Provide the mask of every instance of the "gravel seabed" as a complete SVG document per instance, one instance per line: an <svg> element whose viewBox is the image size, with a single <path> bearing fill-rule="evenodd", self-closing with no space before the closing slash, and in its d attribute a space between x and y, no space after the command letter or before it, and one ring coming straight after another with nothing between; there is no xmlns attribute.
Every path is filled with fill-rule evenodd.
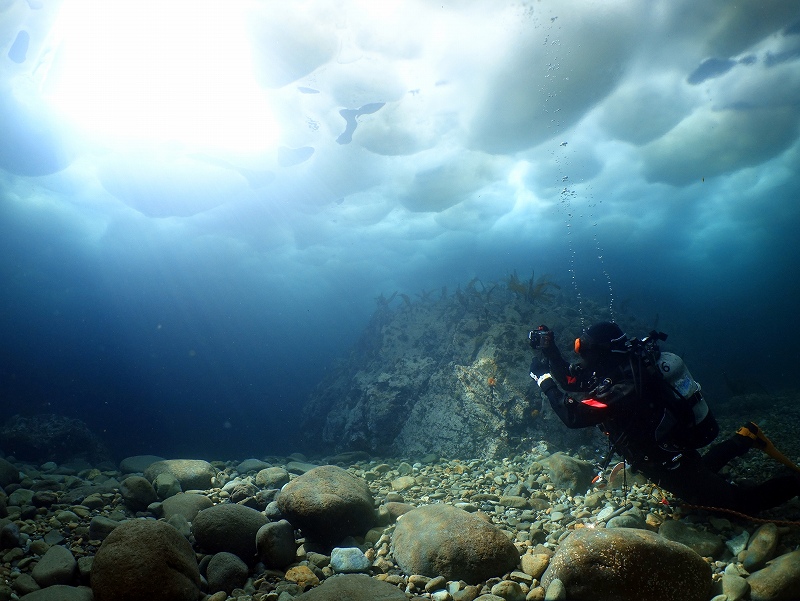
<svg viewBox="0 0 800 601"><path fill-rule="evenodd" d="M656 531L664 520L680 519L696 529L715 534L728 544L719 556L707 558L717 582L726 569L743 573L740 561L732 551L745 532L751 535L761 523L727 514L687 510L680 502L660 489L630 476L625 491L619 476L605 489L594 487L582 494L572 494L553 485L542 463L553 451L543 441L524 454L496 460L398 459L347 461L347 454L314 461L300 455L264 458L265 463L301 474L303 462L316 464L335 463L368 482L378 508L390 500L416 506L433 503L448 503L471 512L482 512L515 543L521 555L526 553L547 554L555 551L560 541L576 528L601 528L614 525L614 519ZM84 584L88 584L88 570L101 541L89 538L89 524L94 516L104 516L118 521L135 517L157 517L157 508L135 514L126 507L117 487L126 476L114 469L86 468L76 472L74 468L49 464L38 466L19 464L25 477L19 488L55 492L53 505L37 508L8 506L9 518L20 527L20 546L1 551L0 579L13 587L15 580L29 573L50 545L58 544L69 548L77 559ZM372 562L372 576L404 589L410 596L447 601L465 590L465 583L433 582L429 576L403 574L393 560L390 544L393 524L372 529L365 537L345 541L346 546L358 546ZM228 599L263 601L286 601L302 592L302 587L281 571L267 570L256 564L245 587L227 596L222 592L209 597L215 601ZM215 503L229 502L234 484L254 484L256 471L240 472L241 462L212 462L219 471L215 487L203 492ZM487 581L473 590L486 595L502 580L515 580L529 599L545 598L538 580L520 569ZM328 554L300 539L296 565L308 566L321 580L333 574ZM86 485L107 487L107 492L92 496L92 503L66 504L59 501L64 492ZM746 459L736 460L729 472L739 478L763 469L763 456L751 453ZM760 517L771 520L798 520L800 503L797 499ZM800 536L798 527L782 526L778 555L797 548ZM0 599L15 599L11 593Z"/></svg>

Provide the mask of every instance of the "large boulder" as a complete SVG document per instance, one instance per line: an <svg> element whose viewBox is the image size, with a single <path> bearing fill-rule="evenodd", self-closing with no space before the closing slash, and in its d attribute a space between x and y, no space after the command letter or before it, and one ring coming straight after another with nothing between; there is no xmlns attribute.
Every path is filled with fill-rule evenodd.
<svg viewBox="0 0 800 601"><path fill-rule="evenodd" d="M172 526L164 522L152 520L131 520L121 524L108 535L98 550L91 567L91 585L96 601L140 601L144 599L151 601L197 601L200 594L200 575L194 551L188 541Z"/></svg>
<svg viewBox="0 0 800 601"><path fill-rule="evenodd" d="M152 455L139 455L128 457L122 460L119 467L120 471L124 474L137 473L144 473L147 468L153 463L164 460L163 457Z"/></svg>
<svg viewBox="0 0 800 601"><path fill-rule="evenodd" d="M747 580L750 587L750 600L755 601L786 601L800 599L800 549L783 555L775 559L766 567L753 573Z"/></svg>
<svg viewBox="0 0 800 601"><path fill-rule="evenodd" d="M420 574L432 577L443 576L448 580L463 580L470 584L476 584L494 576L501 576L519 563L519 552L506 535L496 527L479 516L445 504L436 504L417 508L399 517L392 540L394 557L401 569L407 574Z"/></svg>
<svg viewBox="0 0 800 601"><path fill-rule="evenodd" d="M152 503L156 502L158 498L152 484L145 478L141 476L130 476L121 482L120 487L120 493L126 506L133 511L144 511Z"/></svg>
<svg viewBox="0 0 800 601"><path fill-rule="evenodd" d="M88 587L83 586L75 587L64 585L54 585L49 587L30 592L21 597L19 601L96 601L96 597L93 597L92 590Z"/></svg>
<svg viewBox="0 0 800 601"><path fill-rule="evenodd" d="M718 536L710 532L696 529L679 520L666 520L661 525L658 531L659 535L670 540L686 545L703 557L716 557L721 554L725 547L724 541Z"/></svg>
<svg viewBox="0 0 800 601"><path fill-rule="evenodd" d="M7 460L0 458L0 488L4 488L11 484L20 482L20 476L19 469Z"/></svg>
<svg viewBox="0 0 800 601"><path fill-rule="evenodd" d="M265 524L258 531L256 537L256 544L260 561L268 568L284 568L296 560L297 545L295 540L293 527L286 519Z"/></svg>
<svg viewBox="0 0 800 601"><path fill-rule="evenodd" d="M217 474L217 470L208 462L203 460L181 459L157 461L149 465L144 472L144 477L153 482L160 473L171 473L180 483L182 490L206 490L212 487L213 481Z"/></svg>
<svg viewBox="0 0 800 601"><path fill-rule="evenodd" d="M225 591L228 595L236 588L242 587L248 578L249 570L246 564L237 556L231 553L225 552L214 554L207 565L206 572L209 592L214 593L221 591Z"/></svg>
<svg viewBox="0 0 800 601"><path fill-rule="evenodd" d="M278 508L291 524L301 529L306 536L315 541L325 544L335 544L348 535L362 535L376 523L376 512L374 506L374 500L365 481L354 476L340 467L327 465L314 468L299 476L284 486L276 498Z"/></svg>
<svg viewBox="0 0 800 601"><path fill-rule="evenodd" d="M66 585L73 584L77 571L77 562L71 551L65 546L55 545L49 548L32 570L31 575L36 582L40 587L45 588L58 584Z"/></svg>
<svg viewBox="0 0 800 601"><path fill-rule="evenodd" d="M192 523L192 531L199 546L204 550L211 553L228 552L236 555L249 564L255 560L256 552L256 536L260 528L268 522L266 516L258 511L243 505L232 503L224 503L204 509L197 514Z"/></svg>
<svg viewBox="0 0 800 601"><path fill-rule="evenodd" d="M164 500L162 504L163 517L168 521L175 515L182 515L188 522L192 522L200 511L212 507L213 503L209 498L202 494L194 493L179 493Z"/></svg>
<svg viewBox="0 0 800 601"><path fill-rule="evenodd" d="M546 470L551 481L557 488L582 493L587 490L595 473L594 467L590 463L575 458L565 453L559 452L553 454L541 461Z"/></svg>
<svg viewBox="0 0 800 601"><path fill-rule="evenodd" d="M546 588L554 580L558 579L563 583L570 601L640 601L644 596L650 601L708 601L711 588L711 568L697 553L685 545L668 540L652 532L633 528L591 529L584 528L572 532L559 546L542 578L542 585Z"/></svg>
<svg viewBox="0 0 800 601"><path fill-rule="evenodd" d="M407 601L407 597L404 592L391 584L374 579L366 575L358 575L351 574L335 576L326 579L321 585L294 598L297 601Z"/></svg>

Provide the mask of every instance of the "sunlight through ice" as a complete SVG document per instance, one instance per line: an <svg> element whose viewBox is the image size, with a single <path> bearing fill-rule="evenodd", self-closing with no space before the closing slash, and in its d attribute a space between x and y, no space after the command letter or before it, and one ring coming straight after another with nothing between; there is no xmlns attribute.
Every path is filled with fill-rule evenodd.
<svg viewBox="0 0 800 601"><path fill-rule="evenodd" d="M38 67L41 90L54 110L87 135L111 145L122 142L167 143L208 151L262 152L274 149L281 133L270 107L268 92L255 84L249 38L245 29L243 5L234 3L179 1L162 2L117 0L110 2L84 0L64 3L49 43L49 50L39 59L50 63Z"/></svg>

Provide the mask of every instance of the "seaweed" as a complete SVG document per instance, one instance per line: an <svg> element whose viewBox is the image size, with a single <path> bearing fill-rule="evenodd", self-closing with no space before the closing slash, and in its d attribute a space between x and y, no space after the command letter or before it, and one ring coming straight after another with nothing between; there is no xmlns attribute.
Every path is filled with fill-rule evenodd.
<svg viewBox="0 0 800 601"><path fill-rule="evenodd" d="M536 279L533 271L530 280L521 281L515 269L508 279L507 287L510 291L532 303L545 300L552 300L555 296L548 290L552 288L560 290L560 286L550 280L546 274Z"/></svg>
<svg viewBox="0 0 800 601"><path fill-rule="evenodd" d="M469 294L480 296L481 292L485 291L486 288L482 281L477 277L474 277L466 286L466 290ZM480 284L481 288L481 291L478 291L477 284Z"/></svg>
<svg viewBox="0 0 800 601"><path fill-rule="evenodd" d="M390 295L388 299L382 293L377 297L375 299L376 303L379 308L385 308L389 306L389 305L394 299L398 293L395 291Z"/></svg>
<svg viewBox="0 0 800 601"><path fill-rule="evenodd" d="M463 307L467 308L468 302L466 296L462 291L459 284L456 290L454 295L459 304Z"/></svg>
<svg viewBox="0 0 800 601"><path fill-rule="evenodd" d="M425 290L424 288L421 292L416 294L417 298L418 296L422 302L427 302L431 300L431 296L433 292L433 290Z"/></svg>

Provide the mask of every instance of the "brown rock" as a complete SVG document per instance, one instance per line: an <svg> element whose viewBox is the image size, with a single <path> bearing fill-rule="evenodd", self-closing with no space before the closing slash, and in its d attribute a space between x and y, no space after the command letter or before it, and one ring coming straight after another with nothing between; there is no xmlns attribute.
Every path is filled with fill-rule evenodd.
<svg viewBox="0 0 800 601"><path fill-rule="evenodd" d="M194 490L206 490L211 488L213 479L218 472L209 462L202 460L180 459L169 460L157 461L148 466L144 473L144 477L152 483L160 473L170 473L178 480L183 491Z"/></svg>
<svg viewBox="0 0 800 601"><path fill-rule="evenodd" d="M354 476L340 467L327 465L314 468L294 479L284 486L277 496L276 501L281 512L292 525L302 530L305 535L318 542L329 544L337 543L349 535L362 535L376 523L376 515L373 498L366 482Z"/></svg>
<svg viewBox="0 0 800 601"><path fill-rule="evenodd" d="M309 567L300 565L290 568L285 574L285 579L291 582L294 582L304 590L317 585L320 583L319 579Z"/></svg>
<svg viewBox="0 0 800 601"><path fill-rule="evenodd" d="M151 601L196 601L200 594L200 576L195 554L190 544L175 528L164 522L152 520L131 520L121 524L110 533L100 547L93 561L91 572L91 583L95 601L140 601L144 599Z"/></svg>
<svg viewBox="0 0 800 601"><path fill-rule="evenodd" d="M800 549L781 556L772 561L768 566L752 574L747 580L750 587L750 601L788 601L800 598Z"/></svg>
<svg viewBox="0 0 800 601"><path fill-rule="evenodd" d="M557 452L543 460L542 463L546 469L551 480L556 487L566 489L575 492L582 492L587 490L595 473L594 467L590 463L580 460L561 452Z"/></svg>
<svg viewBox="0 0 800 601"><path fill-rule="evenodd" d="M198 546L207 551L217 553L225 551L235 554L247 563L252 563L255 559L257 550L256 543L256 537L259 530L268 521L265 515L254 509L245 506L232 503L223 503L202 510L196 515L192 523L192 530Z"/></svg>
<svg viewBox="0 0 800 601"><path fill-rule="evenodd" d="M472 585L493 576L499 576L515 567L520 559L517 549L504 533L492 524L483 520L479 516L445 504L437 504L417 508L407 513L398 520L392 541L395 560L406 574L420 574L432 577L441 575L450 580L463 580Z"/></svg>
<svg viewBox="0 0 800 601"><path fill-rule="evenodd" d="M542 577L542 586L546 589L552 580L558 579L564 584L570 601L640 601L644 599L663 601L707 601L711 587L711 569L705 561L687 546L666 539L652 532L633 528L595 529L584 528L572 532L561 544Z"/></svg>
<svg viewBox="0 0 800 601"><path fill-rule="evenodd" d="M407 601L407 597L403 591L388 583L377 580L365 575L342 575L326 579L322 585L295 597L295 601Z"/></svg>
<svg viewBox="0 0 800 601"><path fill-rule="evenodd" d="M526 554L521 557L521 567L524 573L527 574L536 579L540 579L542 575L548 566L550 559L549 555L541 553L537 553L535 554Z"/></svg>
<svg viewBox="0 0 800 601"><path fill-rule="evenodd" d="M777 548L779 536L777 525L773 523L765 523L757 529L750 539L744 556L743 563L744 569L750 572L754 572L763 568L767 561L773 557Z"/></svg>

